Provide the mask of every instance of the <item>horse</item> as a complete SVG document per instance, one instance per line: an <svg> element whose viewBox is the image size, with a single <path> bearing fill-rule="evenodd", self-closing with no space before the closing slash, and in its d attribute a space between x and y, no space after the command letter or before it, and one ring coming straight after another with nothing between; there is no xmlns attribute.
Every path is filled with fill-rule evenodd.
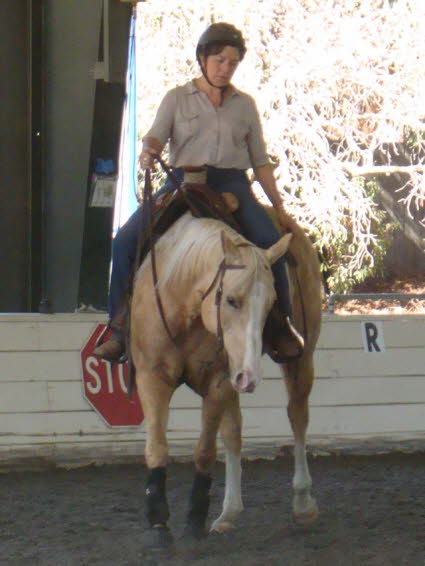
<svg viewBox="0 0 425 566"><path fill-rule="evenodd" d="M300 358L283 366L289 396L288 413L295 439L295 462L293 510L296 519L304 524L314 520L318 513L317 505L310 492L312 483L306 458L305 437L308 420L308 398L314 378L312 356L319 332L321 307L319 265L314 249L302 230L288 218L291 231L270 248L265 250L256 247L225 223L212 218L197 218L187 211L155 244L155 260L158 279L155 286L152 271L152 253L148 254L137 272L134 280L130 324L132 362L135 369L135 380L144 414L146 429L145 459L148 470L146 489L146 515L155 544L166 546L173 542L173 536L168 527L169 511L166 494L166 469L168 457L167 426L170 401L175 390L184 382L202 397L202 423L199 439L194 452L195 471L184 532L188 536L197 539L207 535L206 523L208 513L211 470L217 455L216 440L219 431L225 448L225 492L221 515L212 522L210 531L223 533L234 527L236 519L243 509L241 494L241 439L242 423L239 394L253 392L261 379L262 333L266 318L276 298L271 265L289 249L299 264L297 271L298 286L293 286L293 308L295 320L306 336L304 352ZM161 295L162 309L158 309L156 293Z"/></svg>

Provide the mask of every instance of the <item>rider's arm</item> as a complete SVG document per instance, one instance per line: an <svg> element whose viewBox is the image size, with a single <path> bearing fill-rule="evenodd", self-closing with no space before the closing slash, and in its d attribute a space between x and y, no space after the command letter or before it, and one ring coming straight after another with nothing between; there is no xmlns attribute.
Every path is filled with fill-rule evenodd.
<svg viewBox="0 0 425 566"><path fill-rule="evenodd" d="M273 170L273 167L269 160L264 140L261 122L257 108L254 101L251 113L251 120L250 131L247 140L251 164L257 181L259 182L263 190L273 206L277 213L279 222L284 228L286 216L284 212L283 200L278 190Z"/></svg>
<svg viewBox="0 0 425 566"><path fill-rule="evenodd" d="M284 227L284 223L285 215L282 197L278 191L272 165L268 163L257 167L253 168L256 179L260 184L268 198L277 212L280 224Z"/></svg>
<svg viewBox="0 0 425 566"><path fill-rule="evenodd" d="M143 139L143 144L142 151L139 157L140 164L142 168L147 168L153 165L152 155L156 154L160 155L164 147L171 135L176 108L176 93L174 88L165 95L161 102L154 121L151 127Z"/></svg>

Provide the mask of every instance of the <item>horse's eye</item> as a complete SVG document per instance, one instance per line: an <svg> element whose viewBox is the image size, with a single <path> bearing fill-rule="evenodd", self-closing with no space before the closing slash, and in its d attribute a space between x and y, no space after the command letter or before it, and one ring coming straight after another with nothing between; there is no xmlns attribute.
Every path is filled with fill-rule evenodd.
<svg viewBox="0 0 425 566"><path fill-rule="evenodd" d="M231 296L228 296L227 298L227 302L232 308L236 309L240 308L240 304L238 300Z"/></svg>

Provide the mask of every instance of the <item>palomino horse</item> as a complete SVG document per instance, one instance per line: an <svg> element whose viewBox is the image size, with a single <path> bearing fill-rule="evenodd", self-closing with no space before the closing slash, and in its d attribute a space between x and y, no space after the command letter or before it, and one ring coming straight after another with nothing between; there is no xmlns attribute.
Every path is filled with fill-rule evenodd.
<svg viewBox="0 0 425 566"><path fill-rule="evenodd" d="M275 300L275 295L271 264L286 252L291 235L287 235L268 250L262 250L252 245L227 225L214 219L196 218L187 212L156 243L156 259L159 290L171 339L159 313L153 286L151 255L147 256L135 277L131 313L131 344L137 387L145 417L147 437L145 448L145 457L149 472L146 490L146 509L154 544L168 544L173 538L167 526L169 514L165 486L168 452L166 435L170 399L177 388L183 381L202 397L202 426L194 457L196 470L191 493L185 533L196 538L204 535L209 503L210 471L216 459L216 438L219 430L226 450L226 483L222 514L212 523L211 531L223 532L233 527L236 518L243 508L241 496L241 415L238 393L252 392L261 380L262 332L266 318ZM306 522L316 518L318 508L310 494L311 482L305 452L305 435L308 418L308 397L313 381L312 356L320 325L320 281L317 258L312 247L302 231L294 223L291 250L299 262L298 271L305 303L305 311L302 307L297 287L293 298L294 314L300 329L306 333L305 351L301 358L285 366L286 382L289 394L288 413L295 437L294 514L298 520Z"/></svg>

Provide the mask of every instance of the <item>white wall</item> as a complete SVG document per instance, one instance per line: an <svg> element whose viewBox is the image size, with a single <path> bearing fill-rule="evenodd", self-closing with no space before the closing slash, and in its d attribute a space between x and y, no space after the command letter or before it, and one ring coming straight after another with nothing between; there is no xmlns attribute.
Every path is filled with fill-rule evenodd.
<svg viewBox="0 0 425 566"><path fill-rule="evenodd" d="M47 462L66 465L134 457L142 455L145 435L144 427L130 427L110 428L88 403L82 393L80 350L98 323L106 321L104 316L91 314L19 315L0 315L0 466L15 465L18 461ZM321 336L315 359L317 379L311 397L309 444L319 446L378 438L390 440L425 439L425 315L368 317L325 315ZM291 433L285 411L286 397L278 366L264 357L264 381L254 394L242 396L244 422L243 433L246 454L267 453L274 456L277 447L291 443ZM200 399L183 385L173 398L169 427L171 454L175 456L190 455L198 435L200 416ZM364 321L372 321L380 328L381 352L368 353L364 349L362 330Z"/></svg>

